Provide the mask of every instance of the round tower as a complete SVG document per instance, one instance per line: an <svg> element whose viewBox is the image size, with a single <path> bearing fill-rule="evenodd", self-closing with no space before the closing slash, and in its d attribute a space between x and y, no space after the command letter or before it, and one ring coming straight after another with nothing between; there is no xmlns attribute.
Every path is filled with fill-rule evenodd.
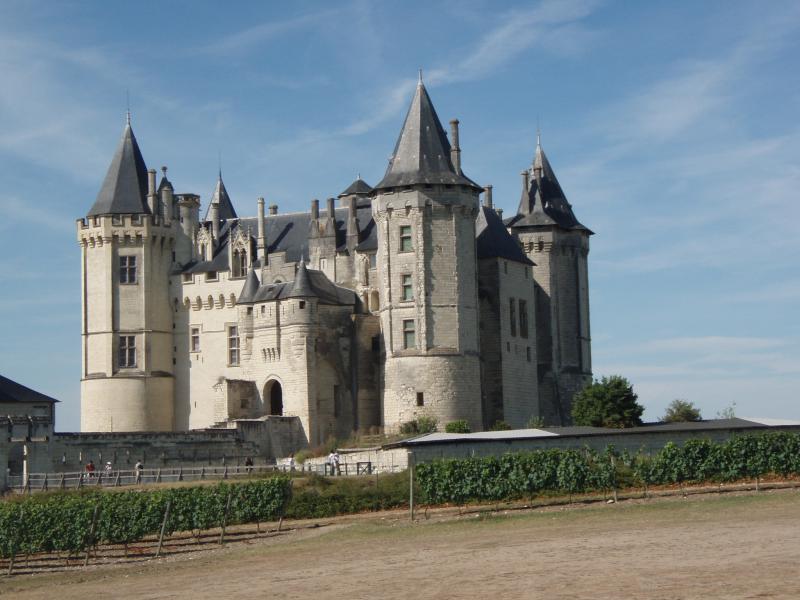
<svg viewBox="0 0 800 600"><path fill-rule="evenodd" d="M534 265L539 391L542 414L547 424L567 425L571 423L572 399L592 378L588 283L588 265L589 239L593 233L578 221L560 185L537 136L537 144L531 171L523 171L522 195L517 215L510 222L513 233Z"/></svg>
<svg viewBox="0 0 800 600"><path fill-rule="evenodd" d="M463 419L476 431L482 427L478 325L477 276L475 225L481 188L461 173L456 120L452 122L454 147L450 145L426 90L420 80L385 176L375 189L372 207L377 229L378 243L377 265L380 297L380 316L386 354L383 377L383 419L386 430L395 430L403 423L422 416L435 417L440 424Z"/></svg>
<svg viewBox="0 0 800 600"><path fill-rule="evenodd" d="M175 237L171 206L162 206L155 185L155 171L148 172L129 121L97 198L86 218L77 221L77 234L82 256L82 342L81 431L137 431L173 429L173 321L168 288Z"/></svg>

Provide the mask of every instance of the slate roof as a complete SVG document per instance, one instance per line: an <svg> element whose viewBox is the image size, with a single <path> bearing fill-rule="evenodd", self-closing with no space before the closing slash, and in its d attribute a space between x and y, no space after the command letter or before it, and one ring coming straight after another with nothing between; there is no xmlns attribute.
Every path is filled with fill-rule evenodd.
<svg viewBox="0 0 800 600"><path fill-rule="evenodd" d="M423 83L420 81L417 87L384 177L375 188L376 190L418 184L449 184L466 185L482 191L472 180L456 171L451 160L451 146Z"/></svg>
<svg viewBox="0 0 800 600"><path fill-rule="evenodd" d="M511 236L494 209L481 205L476 221L477 259L490 258L502 258L530 265L534 264L525 254L516 240Z"/></svg>
<svg viewBox="0 0 800 600"><path fill-rule="evenodd" d="M343 192L339 194L339 198L351 195L369 195L373 190L372 186L366 183L359 175L355 181L348 186Z"/></svg>
<svg viewBox="0 0 800 600"><path fill-rule="evenodd" d="M322 304L355 306L358 302L358 297L354 291L334 284L322 271L308 269L301 260L293 281L258 285L258 280L253 270L251 270L240 294L238 304L250 304L267 301L291 298L317 298Z"/></svg>
<svg viewBox="0 0 800 600"><path fill-rule="evenodd" d="M91 216L111 214L141 214L150 212L146 199L148 188L146 165L129 122L125 128L100 190L92 207L87 214Z"/></svg>
<svg viewBox="0 0 800 600"><path fill-rule="evenodd" d="M229 195L226 189L220 171L218 178L213 194L205 215L205 221L210 221L210 209L212 204L217 203L219 207L219 219L222 221L238 218Z"/></svg>
<svg viewBox="0 0 800 600"><path fill-rule="evenodd" d="M512 227L558 226L564 229L590 231L578 221L538 140L537 143L528 193L522 195L516 216L511 218L508 222ZM535 175L537 171L541 172L539 179Z"/></svg>
<svg viewBox="0 0 800 600"><path fill-rule="evenodd" d="M58 400L31 389L1 375L0 376L0 402L45 402L50 403L59 402Z"/></svg>
<svg viewBox="0 0 800 600"><path fill-rule="evenodd" d="M287 262L296 262L309 259L308 246L308 235L311 218L310 213L285 213L274 215L265 215L265 233L268 254L285 252ZM212 271L229 271L227 246L231 229L237 225L251 232L251 238L258 229L257 217L248 217L222 221L220 228L220 238L211 261L192 262L184 266L182 272L192 273ZM359 228L359 243L356 249L361 252L377 251L377 233L370 206L358 207L356 212ZM346 251L347 219L347 208L336 208L334 212L335 220L337 250ZM320 215L321 221L326 217L324 210Z"/></svg>

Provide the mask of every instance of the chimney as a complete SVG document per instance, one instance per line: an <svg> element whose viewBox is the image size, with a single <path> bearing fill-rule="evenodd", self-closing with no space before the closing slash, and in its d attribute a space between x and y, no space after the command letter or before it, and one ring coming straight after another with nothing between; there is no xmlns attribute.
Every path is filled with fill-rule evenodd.
<svg viewBox="0 0 800 600"><path fill-rule="evenodd" d="M451 131L451 160L455 169L458 174L461 174L461 152L459 144L459 119L454 119L450 121Z"/></svg>
<svg viewBox="0 0 800 600"><path fill-rule="evenodd" d="M258 223L257 254L262 266L266 264L266 251L265 228L265 216L264 211L265 205L265 201L263 197L259 197L257 201L258 211Z"/></svg>
<svg viewBox="0 0 800 600"><path fill-rule="evenodd" d="M164 216L164 224L168 226L171 225L174 210L173 205L173 191L171 185L165 185L162 191L161 200ZM162 165L162 171L165 182L166 181L167 171L167 167Z"/></svg>
<svg viewBox="0 0 800 600"><path fill-rule="evenodd" d="M330 236L335 236L335 199L331 197L327 199L327 213L325 229L325 235Z"/></svg>
<svg viewBox="0 0 800 600"><path fill-rule="evenodd" d="M484 187L484 205L488 208L493 208L493 204L492 193L493 185L488 185Z"/></svg>
<svg viewBox="0 0 800 600"><path fill-rule="evenodd" d="M148 188L147 203L152 215L156 215L157 211L156 186L156 173L155 169L148 169Z"/></svg>
<svg viewBox="0 0 800 600"><path fill-rule="evenodd" d="M272 215L277 215L278 213L278 205L276 204L271 204L269 207L269 214Z"/></svg>
<svg viewBox="0 0 800 600"><path fill-rule="evenodd" d="M502 208L498 208L496 211L498 215L498 217L502 220L503 213L503 209Z"/></svg>
<svg viewBox="0 0 800 600"><path fill-rule="evenodd" d="M313 199L311 203L311 210L309 228L309 238L315 238L319 236L319 199Z"/></svg>
<svg viewBox="0 0 800 600"><path fill-rule="evenodd" d="M212 203L210 207L210 215L212 231L212 237L214 244L218 243L219 237L219 207L218 203Z"/></svg>
<svg viewBox="0 0 800 600"><path fill-rule="evenodd" d="M529 174L530 174L528 170L521 171L522 181L523 193L527 195L529 191Z"/></svg>
<svg viewBox="0 0 800 600"><path fill-rule="evenodd" d="M358 243L359 231L357 217L357 203L355 194L347 197L347 207L348 211L347 224L347 247L351 257Z"/></svg>

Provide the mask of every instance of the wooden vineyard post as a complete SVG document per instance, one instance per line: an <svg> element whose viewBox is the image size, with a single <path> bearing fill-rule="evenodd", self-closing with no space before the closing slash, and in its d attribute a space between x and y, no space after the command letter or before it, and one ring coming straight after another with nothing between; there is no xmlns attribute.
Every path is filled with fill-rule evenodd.
<svg viewBox="0 0 800 600"><path fill-rule="evenodd" d="M224 539L227 520L228 515L230 507L231 499L231 494L229 491L227 498L221 526L221 533L219 543L221 546L224 542Z"/></svg>
<svg viewBox="0 0 800 600"><path fill-rule="evenodd" d="M413 523L414 519L414 471L413 452L409 450L408 455L409 486L409 496L410 518Z"/></svg>
<svg viewBox="0 0 800 600"><path fill-rule="evenodd" d="M84 567L88 566L91 548L94 542L94 534L98 517L99 516L101 505L97 504L94 509L89 531L86 540L86 554L84 563Z"/></svg>
<svg viewBox="0 0 800 600"><path fill-rule="evenodd" d="M158 558L161 552L167 523L169 516L171 505L171 500L168 500L166 505L165 512L162 524L160 531L159 540L157 550L155 557Z"/></svg>

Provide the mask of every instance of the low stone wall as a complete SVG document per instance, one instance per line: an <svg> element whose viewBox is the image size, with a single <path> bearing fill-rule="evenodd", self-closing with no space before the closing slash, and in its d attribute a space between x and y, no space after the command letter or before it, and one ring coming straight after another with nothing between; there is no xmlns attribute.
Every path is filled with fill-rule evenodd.
<svg viewBox="0 0 800 600"><path fill-rule="evenodd" d="M365 449L338 449L340 459L339 462L342 473L353 474L357 473L358 462L362 467L369 462L373 473L390 473L406 470L408 466L408 450L400 448L386 450L379 448L369 448ZM327 462L328 456L307 459L305 464L322 466Z"/></svg>
<svg viewBox="0 0 800 600"><path fill-rule="evenodd" d="M299 418L294 417L267 417L259 419L235 421L222 428L176 432L76 433L52 433L47 441L28 444L28 472L71 472L83 470L91 459L99 470L109 460L115 468L130 469L140 460L149 468L185 466L185 467L223 464L240 465L249 457L257 464L273 464L275 460L308 446ZM6 448L13 453L21 454L22 443L12 443ZM21 461L18 469L12 468L12 474L21 474Z"/></svg>

